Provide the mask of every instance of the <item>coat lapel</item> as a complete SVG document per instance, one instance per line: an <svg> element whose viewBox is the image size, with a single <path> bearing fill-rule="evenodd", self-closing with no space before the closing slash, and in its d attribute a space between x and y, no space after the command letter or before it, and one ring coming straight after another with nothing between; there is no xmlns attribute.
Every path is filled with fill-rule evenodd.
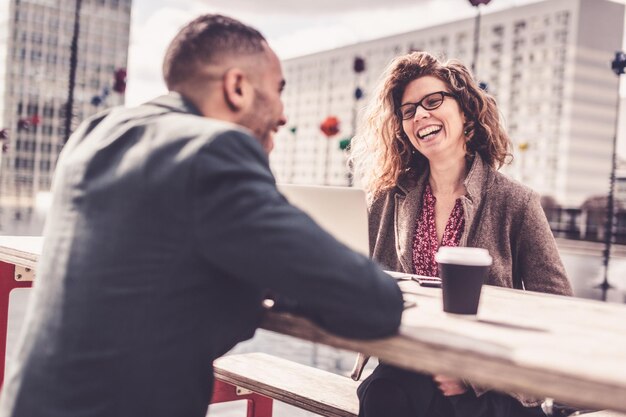
<svg viewBox="0 0 626 417"><path fill-rule="evenodd" d="M459 246L467 246L473 243L468 241L468 237L475 226L476 216L479 208L483 193L488 187L487 180L489 176L489 167L485 165L479 154L476 154L469 171L464 181L464 185L466 189L466 195L461 199L464 211L465 227Z"/></svg>

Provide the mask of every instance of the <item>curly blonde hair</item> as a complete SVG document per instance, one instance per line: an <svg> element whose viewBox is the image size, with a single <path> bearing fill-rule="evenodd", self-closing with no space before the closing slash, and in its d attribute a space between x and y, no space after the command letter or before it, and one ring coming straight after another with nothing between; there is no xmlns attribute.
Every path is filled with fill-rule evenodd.
<svg viewBox="0 0 626 417"><path fill-rule="evenodd" d="M402 175L417 175L425 169L429 161L415 149L403 130L402 120L397 113L405 88L411 81L424 76L433 76L444 82L455 97L466 119L465 131L470 139L465 143L468 156L478 153L486 164L498 169L505 164L510 156L510 140L501 123L495 99L480 88L465 65L455 60L443 62L426 52L415 52L394 59L382 75L372 99L365 110L364 118L352 142L350 159L356 176L361 179L362 183L372 196L395 186Z"/></svg>

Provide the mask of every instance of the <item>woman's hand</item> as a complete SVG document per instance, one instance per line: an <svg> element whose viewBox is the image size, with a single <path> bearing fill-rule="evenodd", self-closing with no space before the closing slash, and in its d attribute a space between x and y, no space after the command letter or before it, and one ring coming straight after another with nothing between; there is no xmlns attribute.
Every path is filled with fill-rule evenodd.
<svg viewBox="0 0 626 417"><path fill-rule="evenodd" d="M460 395L468 391L467 385L461 379L449 377L442 375L435 375L433 378L437 384L439 389L443 394L445 396L449 396Z"/></svg>

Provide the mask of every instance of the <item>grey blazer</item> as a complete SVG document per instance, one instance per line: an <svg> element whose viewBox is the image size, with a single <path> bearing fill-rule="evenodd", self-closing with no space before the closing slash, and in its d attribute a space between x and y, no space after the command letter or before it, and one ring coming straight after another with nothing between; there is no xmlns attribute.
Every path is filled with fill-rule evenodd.
<svg viewBox="0 0 626 417"><path fill-rule="evenodd" d="M572 295L572 289L567 277L553 236L539 200L539 195L527 187L505 176L483 163L481 157L476 154L464 183L467 193L462 199L466 227L459 245L486 248L494 260L486 283L493 285L555 294ZM413 273L412 251L417 222L421 209L423 191L430 172L426 169L421 175L405 176L396 187L375 196L370 207L370 244L372 257L390 270ZM538 405L538 400L522 395L510 394L529 406ZM485 389L472 385L478 395L485 393Z"/></svg>
<svg viewBox="0 0 626 417"><path fill-rule="evenodd" d="M402 298L398 286L374 262L348 249L318 227L307 215L290 205L277 190L263 147L244 130L234 125L201 117L196 109L177 94L170 94L133 109L117 108L85 121L72 137L61 154L54 180L52 207L45 230L45 241L26 324L9 376L5 379L0 405L0 416L119 417L205 417L212 390L212 361L241 341L252 337L263 314L262 299L272 295L282 307L306 315L333 333L356 338L382 337L396 332L401 318Z"/></svg>

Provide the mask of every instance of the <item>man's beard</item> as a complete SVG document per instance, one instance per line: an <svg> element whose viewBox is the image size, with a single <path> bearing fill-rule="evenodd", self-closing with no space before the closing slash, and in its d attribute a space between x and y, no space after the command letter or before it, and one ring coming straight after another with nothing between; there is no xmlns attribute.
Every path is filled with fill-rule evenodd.
<svg viewBox="0 0 626 417"><path fill-rule="evenodd" d="M243 126L251 130L254 136L268 153L273 149L273 131L275 127L275 123L267 117L265 112L268 108L269 102L264 94L255 88L254 90L255 94L251 108L248 114L244 115L240 123Z"/></svg>

